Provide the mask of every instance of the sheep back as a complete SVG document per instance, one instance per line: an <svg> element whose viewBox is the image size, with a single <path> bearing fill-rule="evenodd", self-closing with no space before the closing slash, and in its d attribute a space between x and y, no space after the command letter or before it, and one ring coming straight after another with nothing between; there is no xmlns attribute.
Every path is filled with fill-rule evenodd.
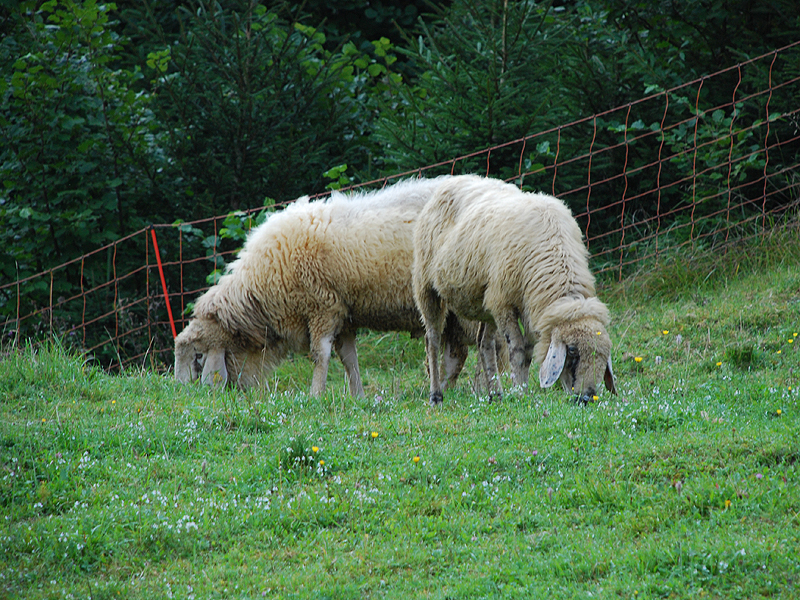
<svg viewBox="0 0 800 600"><path fill-rule="evenodd" d="M435 352L441 319L436 299L462 318L480 320L502 331L508 343L514 381L527 385L527 371L531 357L531 346L537 338L547 337L554 321L561 325L572 317L562 312L552 322L541 318L550 306L565 297L586 299L595 297L594 278L588 266L588 254L579 228L569 209L558 199L545 194L524 192L515 186L495 179L467 175L452 178L442 184L420 215L414 238L415 259L413 273L415 297L426 322L427 334L435 339L428 352ZM590 305L601 318L583 322L583 326L604 330L608 321L605 306L596 299ZM441 401L441 394L432 378L431 403ZM586 392L594 392L587 378ZM523 324L525 342L517 321ZM541 358L542 349L532 352Z"/></svg>
<svg viewBox="0 0 800 600"><path fill-rule="evenodd" d="M522 307L525 311L521 316L527 328L533 326L540 310L568 292L592 297L595 293L594 278L588 267L588 255L580 230L569 209L559 200L548 195L522 192L516 186L498 180L474 176L457 176L442 184L433 199L422 212L415 235L416 265L420 280L429 281L459 315L479 320L491 319L491 308L508 305Z"/></svg>
<svg viewBox="0 0 800 600"><path fill-rule="evenodd" d="M311 352L315 362L330 354L330 346L314 347L321 338L329 339L345 331L352 336L357 328L408 331L415 335L423 332L410 283L413 258L413 228L424 205L445 178L427 180L408 180L376 192L358 193L347 196L335 192L329 200L310 202L303 198L272 216L250 233L241 252L215 286L197 300L193 317L207 324L214 322L226 337L227 350L252 356L267 347L279 348L282 354L270 352L267 363L270 368L289 352Z"/></svg>

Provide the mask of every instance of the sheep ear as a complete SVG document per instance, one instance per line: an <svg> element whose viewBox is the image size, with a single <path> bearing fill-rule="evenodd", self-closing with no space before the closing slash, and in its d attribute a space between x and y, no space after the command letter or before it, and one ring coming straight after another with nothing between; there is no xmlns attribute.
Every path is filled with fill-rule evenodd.
<svg viewBox="0 0 800 600"><path fill-rule="evenodd" d="M228 383L228 373L225 361L225 353L224 349L212 349L206 355L200 382L203 384L222 387Z"/></svg>
<svg viewBox="0 0 800 600"><path fill-rule="evenodd" d="M608 391L615 395L617 394L615 383L615 378L613 373L611 356L609 355L604 376L604 384Z"/></svg>
<svg viewBox="0 0 800 600"><path fill-rule="evenodd" d="M545 359L542 363L539 370L540 388L549 388L559 379L565 363L567 349L566 344L551 337L551 342Z"/></svg>
<svg viewBox="0 0 800 600"><path fill-rule="evenodd" d="M192 381L192 377L191 360L189 354L190 351L182 341L179 336L175 344L175 362L174 369L175 379L180 382L185 383Z"/></svg>

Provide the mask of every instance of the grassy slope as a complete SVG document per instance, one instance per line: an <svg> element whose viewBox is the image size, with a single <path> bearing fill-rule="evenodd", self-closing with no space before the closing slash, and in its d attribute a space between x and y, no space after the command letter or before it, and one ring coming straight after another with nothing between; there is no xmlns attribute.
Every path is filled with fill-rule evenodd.
<svg viewBox="0 0 800 600"><path fill-rule="evenodd" d="M286 363L274 380L274 389L242 395L181 386L151 372L113 378L53 348L12 353L0 362L0 549L0 596L34 598L268 597L283 598L480 598L484 597L717 598L799 597L800 533L798 378L800 363L800 246L792 236L775 243L731 251L725 259L669 262L627 282L603 288L613 314L614 363L620 394L585 408L574 406L559 391L533 391L490 405L469 392L475 353L460 386L437 411L426 408L422 342L403 336L369 334L359 346L369 398L355 401L342 394L343 376L338 364L330 375L331 391L320 400L305 397L311 367L303 356Z"/></svg>

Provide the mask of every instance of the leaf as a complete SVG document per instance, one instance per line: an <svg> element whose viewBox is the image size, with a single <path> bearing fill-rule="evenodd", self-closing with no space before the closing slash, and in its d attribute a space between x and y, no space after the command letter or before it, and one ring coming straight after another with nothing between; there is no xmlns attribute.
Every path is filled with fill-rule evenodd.
<svg viewBox="0 0 800 600"><path fill-rule="evenodd" d="M644 90L645 95L649 95L653 93L654 92L663 92L663 88L660 86L656 84L650 84L645 87L645 92Z"/></svg>
<svg viewBox="0 0 800 600"><path fill-rule="evenodd" d="M545 171L545 165L544 165L540 163L533 163L528 167L528 171L531 175L536 173Z"/></svg>
<svg viewBox="0 0 800 600"><path fill-rule="evenodd" d="M342 165L335 166L331 168L327 171L323 173L324 177L332 179L338 179L342 173L344 173L347 169L347 164L340 164Z"/></svg>
<svg viewBox="0 0 800 600"><path fill-rule="evenodd" d="M373 41L372 43L374 47L374 52L376 56L383 57L387 55L387 51L391 46L391 42L388 38L382 37L377 41Z"/></svg>
<svg viewBox="0 0 800 600"><path fill-rule="evenodd" d="M377 77L386 71L386 69L383 65L376 63L372 63L368 68L369 74L374 77Z"/></svg>

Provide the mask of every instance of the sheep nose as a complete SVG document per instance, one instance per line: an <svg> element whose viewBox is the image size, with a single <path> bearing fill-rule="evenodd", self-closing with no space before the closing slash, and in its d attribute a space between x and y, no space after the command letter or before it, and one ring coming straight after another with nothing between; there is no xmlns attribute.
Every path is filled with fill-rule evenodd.
<svg viewBox="0 0 800 600"><path fill-rule="evenodd" d="M598 398L593 389L590 389L581 394L578 394L575 398L575 402L579 404L586 405L596 401Z"/></svg>

